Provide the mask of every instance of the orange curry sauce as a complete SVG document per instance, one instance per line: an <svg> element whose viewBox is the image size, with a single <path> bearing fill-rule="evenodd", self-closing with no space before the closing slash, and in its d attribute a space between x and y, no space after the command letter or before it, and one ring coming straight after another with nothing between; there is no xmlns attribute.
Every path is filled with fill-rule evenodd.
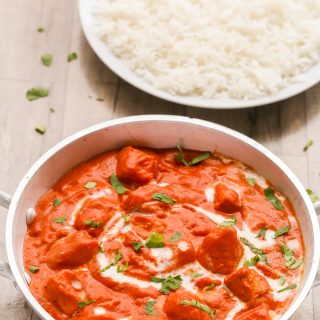
<svg viewBox="0 0 320 320"><path fill-rule="evenodd" d="M31 277L30 290L43 307L56 319L83 319L104 320L111 319L154 320L158 319L193 320L221 319L252 320L277 319L283 314L296 294L303 270L303 240L299 226L290 203L263 178L257 175L252 169L237 161L215 154L183 150L160 150L126 147L120 150L108 152L80 165L62 177L37 203L35 220L29 226L24 245L24 267Z"/></svg>

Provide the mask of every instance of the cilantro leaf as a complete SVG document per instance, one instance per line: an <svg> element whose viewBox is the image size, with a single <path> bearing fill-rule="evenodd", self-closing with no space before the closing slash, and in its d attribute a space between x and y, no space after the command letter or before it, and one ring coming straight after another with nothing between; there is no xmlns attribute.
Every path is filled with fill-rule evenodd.
<svg viewBox="0 0 320 320"><path fill-rule="evenodd" d="M256 247L245 238L241 237L240 238L241 243L249 247L251 251L252 252L257 255L259 256L260 261L266 264L267 265L269 265L268 261L267 256L263 250Z"/></svg>
<svg viewBox="0 0 320 320"><path fill-rule="evenodd" d="M172 243L176 242L182 237L182 233L181 231L177 231L176 233L171 236L169 242Z"/></svg>
<svg viewBox="0 0 320 320"><path fill-rule="evenodd" d="M254 187L256 183L256 182L255 178L247 177L246 180L249 186Z"/></svg>
<svg viewBox="0 0 320 320"><path fill-rule="evenodd" d="M267 227L263 227L262 230L261 228L256 237L257 238L261 238L265 239L266 231L268 230Z"/></svg>
<svg viewBox="0 0 320 320"><path fill-rule="evenodd" d="M217 286L213 283L209 285L205 287L204 286L204 291L207 292L212 290Z"/></svg>
<svg viewBox="0 0 320 320"><path fill-rule="evenodd" d="M84 224L87 225L92 228L98 228L102 226L102 222L98 222L90 220L86 220L85 219Z"/></svg>
<svg viewBox="0 0 320 320"><path fill-rule="evenodd" d="M185 300L181 300L180 303L182 305L186 305L195 307L204 312L210 315L211 319L213 319L215 313L215 309L211 309L208 305L204 304L203 304L199 302L194 299L190 300L192 301Z"/></svg>
<svg viewBox="0 0 320 320"><path fill-rule="evenodd" d="M102 273L109 269L110 267L115 266L117 265L120 260L121 262L122 256L122 255L120 251L116 251L116 254L114 260L108 265L100 270L99 272Z"/></svg>
<svg viewBox="0 0 320 320"><path fill-rule="evenodd" d="M190 275L190 279L197 278L195 277L200 277L203 275L197 272L192 272Z"/></svg>
<svg viewBox="0 0 320 320"><path fill-rule="evenodd" d="M86 189L91 189L95 188L97 183L93 181L90 181L88 182L84 185L85 190Z"/></svg>
<svg viewBox="0 0 320 320"><path fill-rule="evenodd" d="M283 207L280 200L276 197L274 190L271 188L267 188L265 189L264 190L264 194L267 200L273 205L275 209L279 210L283 210Z"/></svg>
<svg viewBox="0 0 320 320"><path fill-rule="evenodd" d="M314 203L320 200L318 196L319 195L317 195L310 189L306 189L307 192L312 202Z"/></svg>
<svg viewBox="0 0 320 320"><path fill-rule="evenodd" d="M243 265L246 266L255 266L260 260L260 259L259 255L256 255L249 260L245 261Z"/></svg>
<svg viewBox="0 0 320 320"><path fill-rule="evenodd" d="M118 263L117 268L117 273L124 272L128 270L129 266L128 262L127 262L123 265L119 265Z"/></svg>
<svg viewBox="0 0 320 320"><path fill-rule="evenodd" d="M181 163L186 166L192 166L201 162L211 157L212 155L212 153L210 152L206 152L195 157L189 161L187 161L184 157L183 152L181 146L178 145L177 147L179 152L176 156L175 158L177 162Z"/></svg>
<svg viewBox="0 0 320 320"><path fill-rule="evenodd" d="M289 232L290 230L290 225L287 225L287 226L280 228L276 230L274 235L273 238L275 239Z"/></svg>
<svg viewBox="0 0 320 320"><path fill-rule="evenodd" d="M151 232L145 244L147 248L163 248L165 245L164 241L164 237L162 234L154 232Z"/></svg>
<svg viewBox="0 0 320 320"><path fill-rule="evenodd" d="M67 61L70 62L77 59L78 57L76 52L74 52L70 53L67 57Z"/></svg>
<svg viewBox="0 0 320 320"><path fill-rule="evenodd" d="M100 241L99 244L99 251L100 253L104 253L105 251L103 248L102 241Z"/></svg>
<svg viewBox="0 0 320 320"><path fill-rule="evenodd" d="M56 207L60 205L61 205L62 201L60 199L56 198L54 198L53 201L53 206Z"/></svg>
<svg viewBox="0 0 320 320"><path fill-rule="evenodd" d="M171 290L176 290L181 287L182 279L180 275L174 276L170 275L166 277L168 278L164 278L152 277L150 279L151 281L157 283L162 283L160 290L162 292L166 294L169 294Z"/></svg>
<svg viewBox="0 0 320 320"><path fill-rule="evenodd" d="M146 302L145 307L145 314L150 315L156 315L155 311L154 310L154 305L155 305L157 301L153 300L148 300L150 301Z"/></svg>
<svg viewBox="0 0 320 320"><path fill-rule="evenodd" d="M279 279L279 284L282 286L284 286L286 282L286 277L283 275L281 275Z"/></svg>
<svg viewBox="0 0 320 320"><path fill-rule="evenodd" d="M30 266L29 270L31 273L35 273L39 271L40 269L40 267L36 266Z"/></svg>
<svg viewBox="0 0 320 320"><path fill-rule="evenodd" d="M109 178L109 181L113 188L117 193L121 195L122 194L126 193L129 190L123 186L123 185L119 180L117 176L116 176L113 172Z"/></svg>
<svg viewBox="0 0 320 320"><path fill-rule="evenodd" d="M173 199L166 195L162 193L155 193L152 197L153 200L155 200L169 204L175 203L176 201L177 200Z"/></svg>
<svg viewBox="0 0 320 320"><path fill-rule="evenodd" d="M226 219L218 226L222 228L229 227L235 227L237 219L236 217L232 217L228 219Z"/></svg>
<svg viewBox="0 0 320 320"><path fill-rule="evenodd" d="M294 270L300 267L303 263L303 261L301 260L295 260L294 251L289 248L288 248L286 244L282 243L280 246L283 256L285 260L285 264L288 269L293 270Z"/></svg>
<svg viewBox="0 0 320 320"><path fill-rule="evenodd" d="M290 285L284 288L277 291L279 293L290 290L297 288L297 285L295 284L291 285Z"/></svg>
<svg viewBox="0 0 320 320"><path fill-rule="evenodd" d="M52 54L45 54L41 56L41 60L43 65L46 66L50 66L52 63L53 58Z"/></svg>
<svg viewBox="0 0 320 320"><path fill-rule="evenodd" d="M134 242L132 243L134 251L137 252L140 250L143 245L143 243L141 242Z"/></svg>
<svg viewBox="0 0 320 320"><path fill-rule="evenodd" d="M66 220L67 220L67 216L61 216L63 217L58 217L53 220L55 222L58 224L59 224L63 225Z"/></svg>
<svg viewBox="0 0 320 320"><path fill-rule="evenodd" d="M49 93L48 89L40 87L36 87L29 89L26 94L26 96L29 101L33 101L43 97L45 97L49 95Z"/></svg>
<svg viewBox="0 0 320 320"><path fill-rule="evenodd" d="M78 303L78 307L80 308L84 308L84 307L93 303L97 301L93 300L84 300L79 302Z"/></svg>

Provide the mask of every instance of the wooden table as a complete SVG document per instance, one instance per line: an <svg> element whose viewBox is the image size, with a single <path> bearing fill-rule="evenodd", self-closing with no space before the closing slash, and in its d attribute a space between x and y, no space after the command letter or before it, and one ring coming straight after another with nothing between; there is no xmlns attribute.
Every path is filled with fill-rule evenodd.
<svg viewBox="0 0 320 320"><path fill-rule="evenodd" d="M123 82L102 64L89 47L82 33L78 17L77 0L12 0L8 1L0 0L0 178L0 189L12 193L23 175L32 163L47 150L63 138L81 129L111 118L137 114L177 114L200 118L216 122L237 130L259 141L285 161L305 185L320 193L320 147L320 89L319 85L289 100L276 104L259 108L230 111L218 111L186 107L159 100L142 92ZM5 279L0 279L0 319L30 320L36 318L12 283ZM320 287L311 292L293 319L320 320ZM26 91L33 86L43 86L50 89L49 97L32 102L28 101L25 96ZM6 211L0 208L0 232L1 236L0 259L6 259L4 239L5 217ZM46 53L53 53L54 60L51 67L42 66L40 56ZM44 135L37 134L34 129L39 124L46 125L47 131ZM68 63L66 57L72 51L77 52L79 59ZM303 152L303 147L309 139L314 140L314 144L307 152ZM45 31L41 33L37 32L39 26L44 26ZM54 108L55 112L51 113L50 108Z"/></svg>

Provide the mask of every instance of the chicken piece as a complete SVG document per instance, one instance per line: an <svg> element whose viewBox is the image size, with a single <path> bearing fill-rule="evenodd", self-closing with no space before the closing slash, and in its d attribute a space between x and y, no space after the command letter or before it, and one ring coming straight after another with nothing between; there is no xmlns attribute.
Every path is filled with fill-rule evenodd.
<svg viewBox="0 0 320 320"><path fill-rule="evenodd" d="M117 163L116 172L119 179L123 181L132 183L136 183L140 185L144 185L157 176L158 166L158 161L155 155L150 154L135 148L129 146L122 149L119 153L117 157Z"/></svg>
<svg viewBox="0 0 320 320"><path fill-rule="evenodd" d="M224 282L227 287L239 298L245 302L249 302L263 295L269 293L270 287L266 279L253 269L249 269L248 267L242 267L229 275L225 277Z"/></svg>
<svg viewBox="0 0 320 320"><path fill-rule="evenodd" d="M75 311L79 309L78 303L85 298L85 293L83 290L81 283L74 272L70 270L64 270L50 277L44 287L44 290L49 300L54 304L66 314L71 316Z"/></svg>
<svg viewBox="0 0 320 320"><path fill-rule="evenodd" d="M240 314L235 316L234 320L271 320L271 318L269 314L269 310L267 306L268 305L262 304L253 309L251 309L243 313L241 312Z"/></svg>
<svg viewBox="0 0 320 320"><path fill-rule="evenodd" d="M236 229L232 227L220 228L222 227L215 227L211 232L211 233L204 238L201 245L199 247L197 255L199 261L201 265L211 272L218 273L226 275L231 273L235 269L239 262L243 254L243 248L238 239Z"/></svg>
<svg viewBox="0 0 320 320"><path fill-rule="evenodd" d="M62 268L76 267L84 264L87 262L98 252L99 246L98 242L92 239L87 232L88 231L83 230L71 234L66 237L59 240L54 243L51 247L48 253L47 259L47 263L49 267L53 269Z"/></svg>
<svg viewBox="0 0 320 320"><path fill-rule="evenodd" d="M220 183L215 186L215 190L214 207L216 210L221 211L228 214L231 214L239 211L241 207L239 196L237 192L227 187L223 184Z"/></svg>

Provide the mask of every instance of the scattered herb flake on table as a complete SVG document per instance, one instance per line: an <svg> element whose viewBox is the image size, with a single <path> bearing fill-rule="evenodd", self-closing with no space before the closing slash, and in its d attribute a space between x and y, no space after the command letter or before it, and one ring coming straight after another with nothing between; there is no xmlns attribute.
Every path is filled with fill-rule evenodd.
<svg viewBox="0 0 320 320"><path fill-rule="evenodd" d="M49 95L49 93L48 89L40 87L33 87L27 91L26 96L29 101L33 101L38 99L41 98L45 97Z"/></svg>
<svg viewBox="0 0 320 320"><path fill-rule="evenodd" d="M40 27L36 30L40 33L41 33L45 31L45 28L44 27Z"/></svg>
<svg viewBox="0 0 320 320"><path fill-rule="evenodd" d="M43 135L44 135L46 131L46 127L43 125L38 125L35 127L35 131L40 134Z"/></svg>
<svg viewBox="0 0 320 320"><path fill-rule="evenodd" d="M313 140L309 140L305 145L303 149L304 153L305 152L314 144L314 141Z"/></svg>
<svg viewBox="0 0 320 320"><path fill-rule="evenodd" d="M320 200L317 194L316 194L310 189L306 189L307 192L312 202L314 203Z"/></svg>
<svg viewBox="0 0 320 320"><path fill-rule="evenodd" d="M76 52L74 52L70 53L67 57L67 61L70 62L77 59L78 57Z"/></svg>
<svg viewBox="0 0 320 320"><path fill-rule="evenodd" d="M50 66L52 64L53 58L52 54L45 54L41 56L41 60L43 65L46 66Z"/></svg>

